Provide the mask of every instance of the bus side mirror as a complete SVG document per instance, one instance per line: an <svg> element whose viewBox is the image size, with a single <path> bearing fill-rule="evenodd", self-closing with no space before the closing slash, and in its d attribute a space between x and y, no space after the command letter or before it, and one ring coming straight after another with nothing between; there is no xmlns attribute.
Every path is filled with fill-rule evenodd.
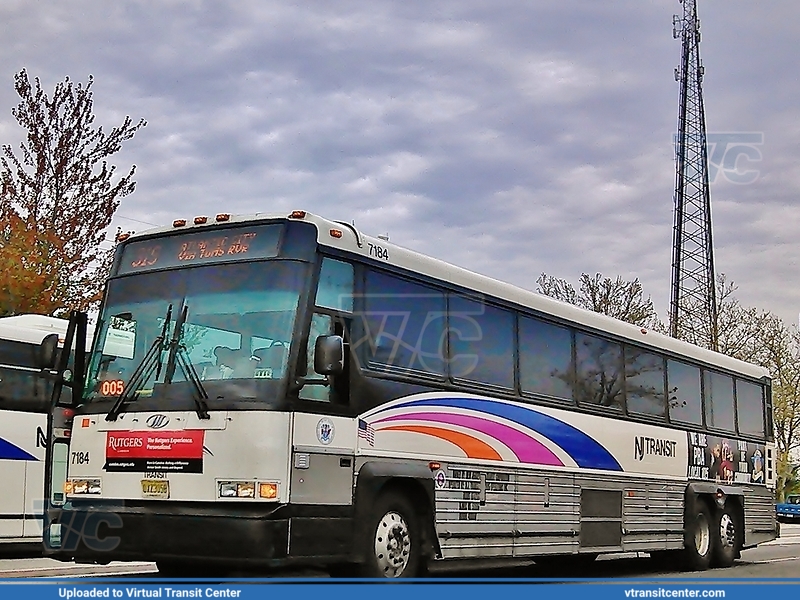
<svg viewBox="0 0 800 600"><path fill-rule="evenodd" d="M321 375L330 375L342 373L344 369L344 342L342 337L337 335L318 336L315 344L314 361L314 368L315 372Z"/></svg>
<svg viewBox="0 0 800 600"><path fill-rule="evenodd" d="M56 365L58 344L59 338L58 334L53 333L46 336L40 344L38 352L38 366L42 369L53 369Z"/></svg>

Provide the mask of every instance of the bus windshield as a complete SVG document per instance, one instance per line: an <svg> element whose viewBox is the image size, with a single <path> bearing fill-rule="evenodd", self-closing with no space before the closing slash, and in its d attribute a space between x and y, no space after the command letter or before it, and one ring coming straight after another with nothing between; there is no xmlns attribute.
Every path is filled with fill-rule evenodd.
<svg viewBox="0 0 800 600"><path fill-rule="evenodd" d="M142 408L176 408L175 403L192 396L191 379L195 376L210 399L209 407L224 400L268 400L276 395L278 382L282 381L286 372L289 348L303 282L307 280L305 264L286 261L225 264L137 274L110 280L87 377L85 401L116 400L124 394L131 402L125 410L134 410L139 399L151 399ZM174 329L184 306L187 312L186 320L176 337ZM170 371L168 364L172 361L182 367ZM180 342L169 351L173 337ZM138 368L139 374L131 380Z"/></svg>

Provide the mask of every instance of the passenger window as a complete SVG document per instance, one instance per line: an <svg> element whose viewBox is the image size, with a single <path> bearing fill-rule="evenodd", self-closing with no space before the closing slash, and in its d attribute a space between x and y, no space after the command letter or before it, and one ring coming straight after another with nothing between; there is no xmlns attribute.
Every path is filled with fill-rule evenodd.
<svg viewBox="0 0 800 600"><path fill-rule="evenodd" d="M365 275L365 287L363 301L363 314L356 326L359 331L358 339L352 340L351 344L364 366L378 370L400 373L422 373L445 375L444 345L445 297L443 291L368 269Z"/></svg>
<svg viewBox="0 0 800 600"><path fill-rule="evenodd" d="M704 388L706 423L708 427L725 430L731 432L735 432L735 418L733 384L732 377L711 371L704 371Z"/></svg>
<svg viewBox="0 0 800 600"><path fill-rule="evenodd" d="M3 340L0 344L0 364L10 365L35 369L39 369L37 358L38 344L31 344L7 340Z"/></svg>
<svg viewBox="0 0 800 600"><path fill-rule="evenodd" d="M700 376L700 369L678 361L667 359L668 398L669 412L671 421L702 425L702 408Z"/></svg>
<svg viewBox="0 0 800 600"><path fill-rule="evenodd" d="M332 321L332 317L328 315L316 313L312 316L307 348L307 357L306 378L323 380L324 376L317 373L314 369L314 353L317 338L323 335L329 335L333 332ZM330 386L324 385L306 385L301 388L299 395L300 399L330 402L331 398L331 391Z"/></svg>
<svg viewBox="0 0 800 600"><path fill-rule="evenodd" d="M739 433L760 436L764 436L764 399L763 386L740 380L736 380L736 392L737 410Z"/></svg>
<svg viewBox="0 0 800 600"><path fill-rule="evenodd" d="M316 306L327 308L339 311L353 312L353 283L354 277L352 264L329 258L323 258L316 297Z"/></svg>
<svg viewBox="0 0 800 600"><path fill-rule="evenodd" d="M620 344L594 336L580 333L576 333L575 339L576 349L576 363L575 398L579 403L597 405L621 410L623 399L623 382L622 349Z"/></svg>
<svg viewBox="0 0 800 600"><path fill-rule="evenodd" d="M572 400L572 389L570 384L572 380L572 344L571 333L569 329L544 322L540 320L522 316L519 323L520 375L522 391L554 398Z"/></svg>
<svg viewBox="0 0 800 600"><path fill-rule="evenodd" d="M664 418L666 414L664 364L663 356L625 345L625 373L626 405L629 412L656 416Z"/></svg>
<svg viewBox="0 0 800 600"><path fill-rule="evenodd" d="M514 315L509 311L457 296L451 296L448 311L448 331L450 354L450 374L455 378L484 383L510 388L514 388Z"/></svg>

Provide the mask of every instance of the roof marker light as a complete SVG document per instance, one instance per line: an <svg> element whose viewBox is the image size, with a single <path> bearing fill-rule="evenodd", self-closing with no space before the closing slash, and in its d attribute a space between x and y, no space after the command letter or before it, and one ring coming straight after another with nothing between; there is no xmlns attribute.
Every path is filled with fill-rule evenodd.
<svg viewBox="0 0 800 600"><path fill-rule="evenodd" d="M298 210L294 210L289 216L289 218L296 219L304 219L306 216L306 211Z"/></svg>
<svg viewBox="0 0 800 600"><path fill-rule="evenodd" d="M198 216L194 218L194 224L197 225L203 224L207 223L209 217L205 216Z"/></svg>
<svg viewBox="0 0 800 600"><path fill-rule="evenodd" d="M121 233L116 236L115 241L117 242L121 242L126 240L132 235L129 233Z"/></svg>
<svg viewBox="0 0 800 600"><path fill-rule="evenodd" d="M343 237L343 234L341 230L335 229L331 229L329 232L330 236L338 239Z"/></svg>
<svg viewBox="0 0 800 600"><path fill-rule="evenodd" d="M173 221L173 227L182 227L186 225L186 220L184 219L177 219Z"/></svg>
<svg viewBox="0 0 800 600"><path fill-rule="evenodd" d="M218 222L226 222L230 220L230 214L226 213L221 213L216 215L215 220Z"/></svg>

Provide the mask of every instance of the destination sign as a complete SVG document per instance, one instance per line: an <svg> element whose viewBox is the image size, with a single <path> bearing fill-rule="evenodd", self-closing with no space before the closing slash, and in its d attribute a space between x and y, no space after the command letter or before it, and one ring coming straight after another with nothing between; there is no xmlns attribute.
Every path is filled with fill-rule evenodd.
<svg viewBox="0 0 800 600"><path fill-rule="evenodd" d="M272 258L277 255L282 226L278 224L269 224L246 227L235 227L213 230L172 233L163 237L131 242L124 247L117 271L118 275L181 266L189 266L252 259Z"/></svg>

